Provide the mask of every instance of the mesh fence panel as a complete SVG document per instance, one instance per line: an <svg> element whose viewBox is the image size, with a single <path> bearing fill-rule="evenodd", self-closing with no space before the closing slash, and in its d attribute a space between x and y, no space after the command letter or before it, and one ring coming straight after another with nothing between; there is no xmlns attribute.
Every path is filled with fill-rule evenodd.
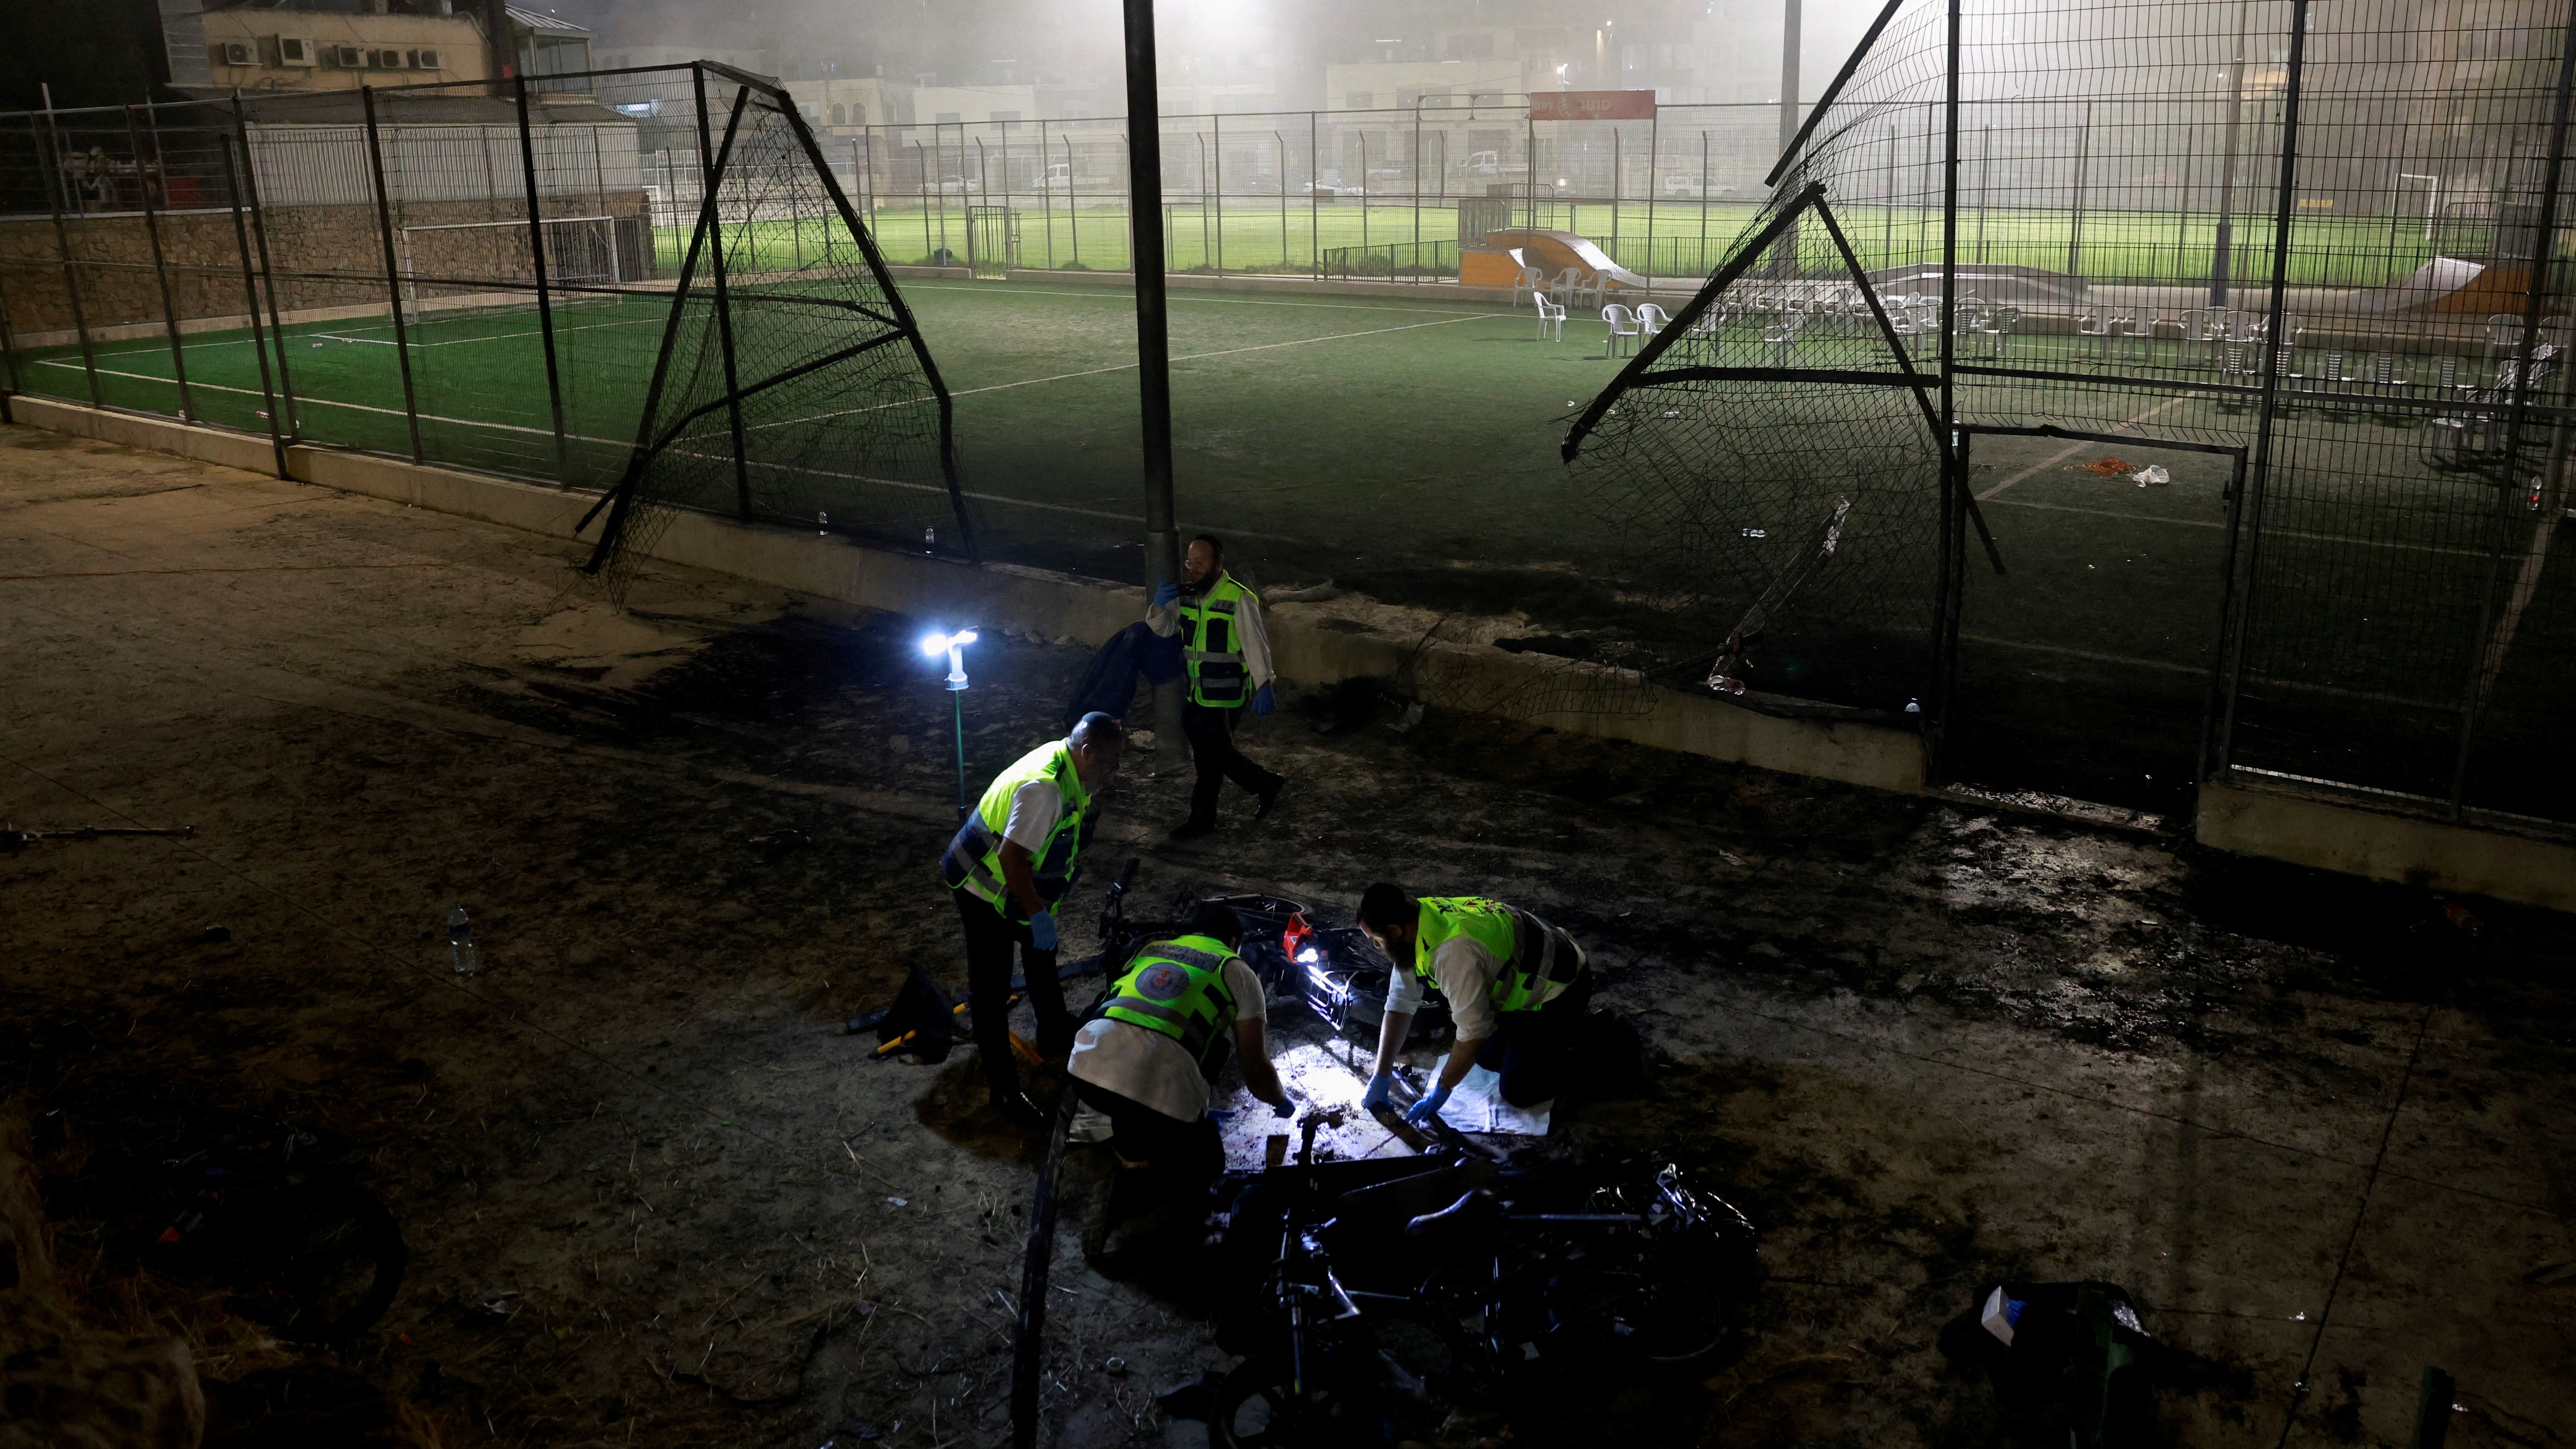
<svg viewBox="0 0 2576 1449"><path fill-rule="evenodd" d="M1816 186L1858 255L1860 277L1827 277L1808 226L1746 258L1759 218L1733 244L1744 269L1695 304L1716 316L1810 317L1802 329L1764 322L1761 345L1695 332L1628 372L1593 408L1579 459L1607 509L1654 542L1675 595L1714 602L1713 620L1755 600L1764 573L1741 558L1788 499L1812 511L1819 485L1907 476L1876 454L1911 450L1917 489L1938 448L1896 438L1901 398L1826 380L1885 365L1812 319L1848 312L1865 279L1918 367L1948 374L1962 436L2048 432L2235 453L2245 482L2210 520L2130 505L2071 505L2020 494L1986 506L2094 515L2084 557L2204 550L2210 563L2193 588L2229 604L2220 637L2161 658L2087 652L2088 602L2054 619L2041 650L2135 679L2163 670L2178 701L2197 689L2172 659L2207 659L2212 762L2225 771L2330 783L2442 807L2576 819L2576 770L2545 744L2545 719L2576 695L2565 541L2566 154L2570 7L2544 0L2431 19L2396 7L2256 3L2110 4L2041 11L1907 1L1811 126L1778 195ZM1810 697L1885 700L1921 679L1834 630L1885 596L1924 619L1920 590L1941 565L1856 532L1848 555L1812 572L1772 629L1837 661L1804 669ZM1877 511L1909 546L1941 536L1951 577L1976 598L1971 529L1855 503L1852 526ZM2058 463L1990 480L1962 458L1953 491L1964 509Z"/></svg>
<svg viewBox="0 0 2576 1449"><path fill-rule="evenodd" d="M970 559L975 556L948 431L947 402L913 322L836 187L811 135L781 94L729 83L706 112L714 142L634 457L607 505L607 524L593 561L616 589L678 508L691 507L812 526Z"/></svg>

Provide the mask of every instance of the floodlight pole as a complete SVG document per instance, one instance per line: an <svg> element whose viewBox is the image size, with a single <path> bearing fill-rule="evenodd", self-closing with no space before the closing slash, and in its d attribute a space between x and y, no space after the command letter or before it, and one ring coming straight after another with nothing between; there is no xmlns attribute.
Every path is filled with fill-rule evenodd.
<svg viewBox="0 0 2576 1449"><path fill-rule="evenodd" d="M2248 15L2248 0L2240 0L2234 49L2228 73L2230 88L2224 146L2224 156L2211 268L2209 304L2222 307L2229 302L2232 261L2232 193L2236 177L2242 122L2246 34Z"/></svg>
<svg viewBox="0 0 2576 1449"><path fill-rule="evenodd" d="M1780 149L1785 154L1796 141L1800 120L1797 96L1800 82L1801 0L1784 0L1780 101Z"/></svg>
<svg viewBox="0 0 2576 1449"><path fill-rule="evenodd" d="M1158 89L1153 0L1122 0L1124 17L1132 270L1136 301L1147 586L1183 580L1175 516L1166 278L1162 229ZM1183 735L1181 688L1177 680L1154 687L1156 729L1159 752L1178 752ZM1163 753L1161 762L1176 760L1176 754Z"/></svg>

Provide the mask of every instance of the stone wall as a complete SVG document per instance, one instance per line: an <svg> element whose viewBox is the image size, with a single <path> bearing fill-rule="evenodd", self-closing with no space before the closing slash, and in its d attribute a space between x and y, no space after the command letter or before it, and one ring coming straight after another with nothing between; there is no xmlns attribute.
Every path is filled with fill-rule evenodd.
<svg viewBox="0 0 2576 1449"><path fill-rule="evenodd" d="M276 306L285 313L384 304L383 235L374 206L337 204L270 208L261 213L277 281ZM79 279L83 319L96 342L159 333L165 322L149 227L141 212L63 220ZM182 323L201 322L227 329L244 325L245 292L233 213L223 209L164 212L157 217L173 310ZM76 340L56 227L50 216L0 218L0 304L18 346L60 346ZM546 201L547 215L607 215L618 218L622 277L631 281L650 280L652 250L645 192L628 191ZM533 281L523 249L493 241L468 246L460 241L420 258L420 267L497 283ZM521 204L513 200L410 203L395 213L397 227L524 219Z"/></svg>

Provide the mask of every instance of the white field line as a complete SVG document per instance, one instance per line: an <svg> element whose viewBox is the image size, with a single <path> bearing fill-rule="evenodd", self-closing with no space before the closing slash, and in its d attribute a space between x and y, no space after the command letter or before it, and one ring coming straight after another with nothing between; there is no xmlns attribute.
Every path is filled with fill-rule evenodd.
<svg viewBox="0 0 2576 1449"><path fill-rule="evenodd" d="M964 496L974 501L1123 522L1135 522L1137 515L1084 508L964 489ZM790 471L904 490L945 494L946 484L928 484L812 468L794 468L781 464L754 462L752 466L778 471ZM551 438L551 429L422 414L421 421ZM402 410L299 396L297 404L331 407L397 417L403 416ZM569 440L623 448L632 446L631 441L576 434L566 434ZM99 368L100 374L175 386L176 380ZM261 397L257 390L194 382L190 387ZM1240 528L1232 530L1244 536L1295 542L1285 536L1250 533ZM46 359L38 364L79 370L79 364ZM707 457L687 449L672 449L687 456Z"/></svg>
<svg viewBox="0 0 2576 1449"><path fill-rule="evenodd" d="M1420 306L1388 306L1372 304L1295 301L1274 301L1228 296L1175 295L1167 292L1167 305L1197 304L1417 313L1434 313L1443 309ZM1096 290L1046 290L1024 289L1014 285L1005 293L989 287L932 284L903 288L904 292L937 290L981 293L990 296L1048 296L1131 302L1132 288L1103 288ZM1499 316L1512 314L1483 314Z"/></svg>
<svg viewBox="0 0 2576 1449"><path fill-rule="evenodd" d="M2003 480L1984 492L1975 496L1981 501L1991 499L2018 483L2053 467L2087 448L2102 445L2089 441L2078 441L2045 459ZM2189 399L2190 394L2181 394L2117 425L2111 431L2118 431L2133 427ZM2152 440L2141 440L2143 444L2152 446Z"/></svg>
<svg viewBox="0 0 2576 1449"><path fill-rule="evenodd" d="M1175 363L1270 350L1475 321L1505 320L1487 314L1448 318L1432 321L1218 350L1170 357L1169 362ZM969 389L951 390L952 398L1138 369L1141 364L1132 362ZM913 401L888 403L760 424L762 428L781 427L903 406L913 405Z"/></svg>

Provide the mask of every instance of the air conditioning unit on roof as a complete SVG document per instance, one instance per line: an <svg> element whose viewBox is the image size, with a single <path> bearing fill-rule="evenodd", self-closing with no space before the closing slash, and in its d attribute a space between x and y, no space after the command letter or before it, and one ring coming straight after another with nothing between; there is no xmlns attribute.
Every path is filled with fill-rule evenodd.
<svg viewBox="0 0 2576 1449"><path fill-rule="evenodd" d="M422 48L409 52L412 68L429 71L438 71L444 69L440 50L433 48Z"/></svg>
<svg viewBox="0 0 2576 1449"><path fill-rule="evenodd" d="M316 64L316 46L310 38L279 36L275 40L280 66L312 66Z"/></svg>
<svg viewBox="0 0 2576 1449"><path fill-rule="evenodd" d="M332 64L340 68L351 69L367 68L370 51L362 47L342 45L328 47Z"/></svg>
<svg viewBox="0 0 2576 1449"><path fill-rule="evenodd" d="M404 52L393 49L379 49L371 52L371 64L374 68L387 69L405 69Z"/></svg>
<svg viewBox="0 0 2576 1449"><path fill-rule="evenodd" d="M222 63L231 66L244 67L258 65L258 51L255 44L247 42L223 42L220 47Z"/></svg>

